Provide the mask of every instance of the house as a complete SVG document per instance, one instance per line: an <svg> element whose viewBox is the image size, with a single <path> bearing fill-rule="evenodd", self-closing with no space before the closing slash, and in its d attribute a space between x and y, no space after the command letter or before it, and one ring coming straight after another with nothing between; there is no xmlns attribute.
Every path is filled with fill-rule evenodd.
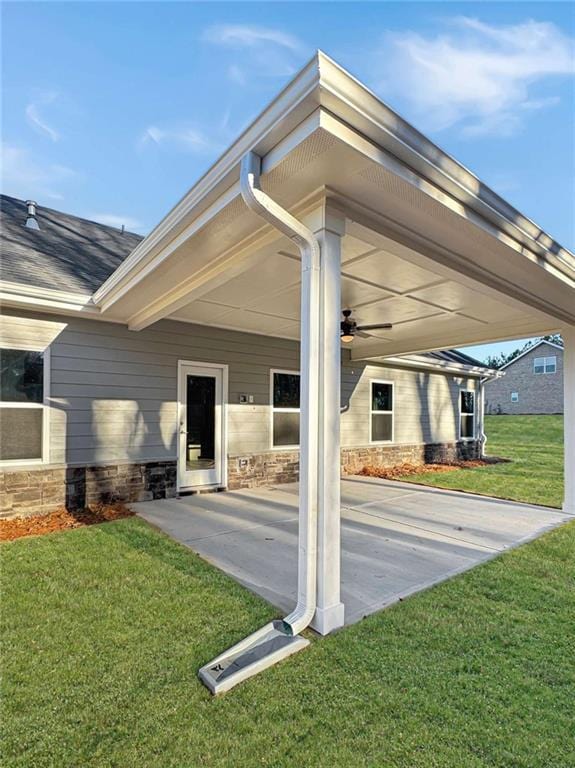
<svg viewBox="0 0 575 768"><path fill-rule="evenodd" d="M250 487L298 479L300 387L298 342L273 331L263 335L271 321L266 313L253 312L262 325L258 333L232 330L178 319L161 321L138 333L95 316L82 316L35 307L33 301L26 309L4 306L1 320L2 394L0 432L1 459L8 483L3 496L3 514L26 514L45 511L65 502L70 508L109 498L138 501L212 487ZM366 464L435 461L478 456L481 451L481 389L483 380L494 373L463 353L451 350L394 358L388 362L353 362L345 348L342 355L342 469L358 471ZM140 236L2 195L2 283L5 290L48 296L71 306L90 306L91 296L142 241ZM348 302L375 293L350 278ZM297 280L298 263L287 258L281 276L289 285ZM219 299L207 293L204 303Z"/></svg>
<svg viewBox="0 0 575 768"><path fill-rule="evenodd" d="M479 449L483 369L451 353L422 357L426 353L501 340L561 333L564 341L565 512L575 514L575 256L408 123L327 56L319 51L144 239L99 228L96 240L70 228L57 214L30 206L27 247L14 235L27 213L20 202L10 203L15 218L7 234L7 271L0 293L3 303L2 348L22 351L13 357L2 408L2 452L12 466L3 471L3 498L10 509L61 501L63 485L71 502L128 486L136 494L173 494L179 488L267 482L299 475L298 601L292 614L255 634L214 665L228 674L231 662L246 676L272 662L260 647L248 669L242 652L264 641L285 655L301 647L300 631L311 623L323 634L342 626L340 466L374 460L476 453ZM91 260L108 263L109 271L100 285L91 276ZM28 267L39 259L39 274Z"/></svg>
<svg viewBox="0 0 575 768"><path fill-rule="evenodd" d="M485 404L486 412L492 414L563 414L563 346L549 341L541 340L504 365L500 369L506 375L494 379L485 385Z"/></svg>

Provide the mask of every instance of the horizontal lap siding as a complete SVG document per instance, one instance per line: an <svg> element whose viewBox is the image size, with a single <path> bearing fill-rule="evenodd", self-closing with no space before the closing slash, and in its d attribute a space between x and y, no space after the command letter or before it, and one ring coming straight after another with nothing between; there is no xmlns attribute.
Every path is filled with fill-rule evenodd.
<svg viewBox="0 0 575 768"><path fill-rule="evenodd" d="M163 321L141 332L132 332L120 325L74 318L51 318L39 315L2 317L2 337L13 343L20 339L24 343L40 338L50 347L51 375L50 463L85 463L176 458L177 366L179 360L225 364L229 366L228 449L231 455L247 451L260 452L270 450L269 384L270 368L299 369L298 344L289 341L170 321ZM255 404L239 405L239 394L253 394Z"/></svg>
<svg viewBox="0 0 575 768"><path fill-rule="evenodd" d="M434 374L408 369L394 368L381 365L352 362L344 359L342 373L342 400L341 443L343 448L364 445L369 442L370 412L370 380L375 379L389 380L394 383L394 443L399 444L453 442L458 439L459 402L459 391L463 388L475 389L474 380L442 374Z"/></svg>
<svg viewBox="0 0 575 768"><path fill-rule="evenodd" d="M0 321L0 339L11 344L50 346L51 375L50 462L76 464L116 461L166 460L176 458L177 364L179 360L229 365L228 434L228 453L233 456L271 451L270 369L299 369L299 345L292 341L164 320L144 331L132 332L120 325L85 319L31 315L7 311ZM459 389L469 384L460 378L349 361L349 352L345 349L342 376L342 447L365 446L369 441L370 407L370 378L391 379L395 386L395 443L454 442L457 438ZM253 395L253 404L239 405L239 394Z"/></svg>

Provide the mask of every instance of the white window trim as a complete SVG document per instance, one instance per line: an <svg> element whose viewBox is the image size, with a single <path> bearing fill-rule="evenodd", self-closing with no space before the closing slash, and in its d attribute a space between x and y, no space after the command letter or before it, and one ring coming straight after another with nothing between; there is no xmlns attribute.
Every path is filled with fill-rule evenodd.
<svg viewBox="0 0 575 768"><path fill-rule="evenodd" d="M389 445L395 443L395 418L394 414L395 402L395 395L394 382L389 380L379 379L369 379L369 443L376 445ZM375 383L391 385L392 391L392 409L389 411L378 410L374 411L372 407L373 400L372 385ZM373 440L372 435L372 416L375 414L391 414L392 418L392 436L390 440Z"/></svg>
<svg viewBox="0 0 575 768"><path fill-rule="evenodd" d="M557 371L557 355L550 355L552 356L537 357L533 359L533 375L554 375ZM535 369L537 361L543 361L539 367L543 366L543 370L538 372ZM547 369L547 364L553 364L555 370L549 371ZM553 363L549 362L553 360Z"/></svg>
<svg viewBox="0 0 575 768"><path fill-rule="evenodd" d="M477 392L473 389L460 388L458 398L459 398L458 407L459 412L458 427L458 441L471 442L477 439ZM461 394L465 392L473 393L473 414L465 414L462 412L461 401ZM462 417L465 416L473 416L473 436L469 437L463 437L461 428L462 422Z"/></svg>
<svg viewBox="0 0 575 768"><path fill-rule="evenodd" d="M511 392L511 401L512 403L516 403L519 402L519 393L517 392Z"/></svg>
<svg viewBox="0 0 575 768"><path fill-rule="evenodd" d="M49 404L50 400L50 348L39 349L28 344L22 344L6 342L2 342L1 348L40 352L43 357L43 403L9 402L0 401L0 408L39 408L43 410L42 425L42 457L37 459L20 459L0 460L0 468L18 466L23 467L49 464L50 442L50 420L49 416L50 410Z"/></svg>
<svg viewBox="0 0 575 768"><path fill-rule="evenodd" d="M301 413L301 374L299 370L282 369L272 368L270 371L269 392L270 414L270 446L272 450L277 451L299 450L300 446L299 444L276 446L274 443L274 412L289 413ZM300 408L276 408L274 405L274 376L276 373L281 374L298 375L300 378Z"/></svg>

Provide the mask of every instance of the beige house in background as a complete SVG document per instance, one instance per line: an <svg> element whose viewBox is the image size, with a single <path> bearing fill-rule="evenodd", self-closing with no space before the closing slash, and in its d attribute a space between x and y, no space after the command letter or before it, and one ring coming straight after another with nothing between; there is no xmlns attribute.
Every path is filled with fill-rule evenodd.
<svg viewBox="0 0 575 768"><path fill-rule="evenodd" d="M561 345L542 340L500 368L505 375L488 382L485 386L485 409L488 414L562 414L564 409L563 372L563 361L564 351Z"/></svg>

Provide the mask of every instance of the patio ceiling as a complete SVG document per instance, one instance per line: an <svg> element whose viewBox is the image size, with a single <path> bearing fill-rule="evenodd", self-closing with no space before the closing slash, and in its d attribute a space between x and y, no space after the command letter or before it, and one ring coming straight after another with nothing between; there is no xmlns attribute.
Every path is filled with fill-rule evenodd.
<svg viewBox="0 0 575 768"><path fill-rule="evenodd" d="M391 111L370 92L321 53L291 83L94 295L105 317L126 322L136 331L164 317L268 335L299 339L300 267L296 247L246 208L239 193L239 164L246 151L253 150L262 157L262 185L267 193L313 228L319 216L337 216L346 221L342 260L342 308L351 308L358 323L394 323L392 330L353 340L353 357L361 358L440 348L550 332L575 322L575 257Z"/></svg>

